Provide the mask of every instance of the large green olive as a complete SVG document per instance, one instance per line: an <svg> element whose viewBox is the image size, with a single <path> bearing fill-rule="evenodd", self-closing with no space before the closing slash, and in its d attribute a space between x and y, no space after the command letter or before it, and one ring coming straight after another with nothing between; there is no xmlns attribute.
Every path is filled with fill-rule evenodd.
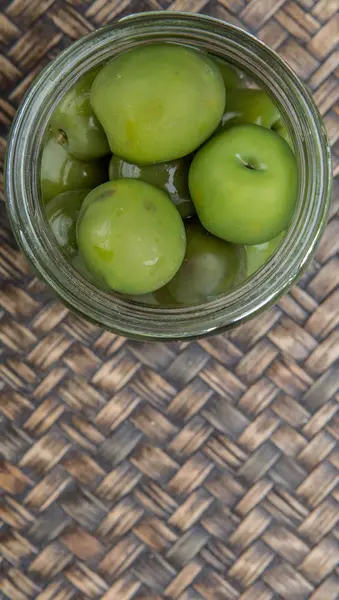
<svg viewBox="0 0 339 600"><path fill-rule="evenodd" d="M183 218L189 217L195 214L195 209L189 193L188 184L188 172L191 161L191 157L187 157L164 163L157 163L149 165L141 166L129 163L117 156L113 155L110 162L109 169L109 176L110 180L124 178L128 178L139 179L156 186L167 192Z"/></svg>
<svg viewBox="0 0 339 600"><path fill-rule="evenodd" d="M68 255L75 254L77 246L76 241L76 223L81 206L83 201L90 191L89 189L84 189L65 192L57 196L47 203L46 210L46 215L49 221L52 230L59 246Z"/></svg>
<svg viewBox="0 0 339 600"><path fill-rule="evenodd" d="M226 92L222 76L216 63L204 53L185 46L169 43L143 45L125 52L116 57L101 70L91 87L91 104L106 133L112 152L132 163L143 164L173 160L189 154L202 144L213 132L219 124L224 112Z"/></svg>
<svg viewBox="0 0 339 600"><path fill-rule="evenodd" d="M186 228L186 234L187 242L185 258L181 267L175 276L164 288L153 293L156 300L161 304L166 305L179 304L188 305L213 298L220 294L228 292L239 284L246 277L245 252L242 246L230 244L210 234L202 227L198 221L188 221Z"/></svg>
<svg viewBox="0 0 339 600"><path fill-rule="evenodd" d="M50 130L60 144L62 144L69 153L76 158L87 161L97 159L109 153L110 150L106 135L101 125L96 117L90 104L90 92L92 84L100 69L95 69L90 71L80 78L63 97L57 106L52 115L50 122Z"/></svg>
<svg viewBox="0 0 339 600"><path fill-rule="evenodd" d="M61 145L51 136L47 141L42 153L41 166L41 185L42 199L46 203L53 198L66 191L82 189L86 188L91 189L107 180L108 177L107 168L105 161L89 162L81 161L71 156L62 145Z"/></svg>
<svg viewBox="0 0 339 600"><path fill-rule="evenodd" d="M130 179L118 179L99 186L88 195L83 203L77 224L77 239L79 250L86 265L93 273L101 276L112 290L127 294L141 294L150 292L163 286L174 276L183 261L186 245L185 229L179 213L170 200L167 194L158 188L140 180Z"/></svg>
<svg viewBox="0 0 339 600"><path fill-rule="evenodd" d="M284 139L272 130L258 125L244 124L227 129L211 138L197 153L192 162L189 173L189 182L190 192L200 220L204 227L213 234L232 243L247 244L261 244L275 237L288 226L297 202L298 192L298 171L295 156Z"/></svg>

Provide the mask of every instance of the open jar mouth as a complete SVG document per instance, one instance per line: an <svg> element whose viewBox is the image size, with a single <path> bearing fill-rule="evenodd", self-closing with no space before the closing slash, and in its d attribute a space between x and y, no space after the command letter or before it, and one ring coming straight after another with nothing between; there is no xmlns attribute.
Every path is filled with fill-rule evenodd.
<svg viewBox="0 0 339 600"><path fill-rule="evenodd" d="M197 14L161 11L132 15L86 36L61 53L54 62L46 67L35 81L23 101L13 124L8 145L5 170L8 209L14 232L18 242L38 274L72 310L106 328L127 337L154 339L178 339L204 336L231 328L256 315L273 304L299 277L312 257L325 225L331 192L331 160L328 139L318 111L309 93L289 66L273 51L245 31L216 19ZM56 104L80 76L90 69L135 46L163 41L195 46L221 57L249 75L254 82L268 90L279 108L292 140L298 165L299 179L298 203L288 230L281 244L270 260L253 275L231 292L198 304L172 308L145 305L96 288L71 266L59 249L45 217L39 197L39 178L41 151L45 129Z"/></svg>

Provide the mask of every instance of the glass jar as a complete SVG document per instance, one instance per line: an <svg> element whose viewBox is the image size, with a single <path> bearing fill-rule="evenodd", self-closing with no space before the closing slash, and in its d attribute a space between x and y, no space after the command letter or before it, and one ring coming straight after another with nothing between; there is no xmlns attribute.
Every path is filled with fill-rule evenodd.
<svg viewBox="0 0 339 600"><path fill-rule="evenodd" d="M310 94L287 64L273 51L243 30L213 18L191 13L160 11L133 15L96 31L82 38L60 54L57 59L47 66L29 89L13 124L9 141L6 164L6 189L9 215L17 241L38 274L71 310L105 328L131 338L155 340L166 340L204 336L227 330L255 316L275 303L301 275L312 257L325 225L331 192L331 159L327 136L320 116ZM244 283L228 294L192 306L167 308L140 304L117 295L99 290L81 276L69 263L59 250L45 217L40 201L39 177L41 154L44 132L52 112L63 95L84 72L133 47L154 42L174 42L194 46L224 58L249 75L259 86L267 89L280 109L293 143L299 171L299 192L297 208L285 238L272 258Z"/></svg>

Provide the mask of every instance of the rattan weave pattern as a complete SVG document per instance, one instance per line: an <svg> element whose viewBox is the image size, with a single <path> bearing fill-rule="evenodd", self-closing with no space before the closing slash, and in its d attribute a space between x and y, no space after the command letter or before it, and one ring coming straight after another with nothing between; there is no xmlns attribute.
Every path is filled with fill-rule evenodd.
<svg viewBox="0 0 339 600"><path fill-rule="evenodd" d="M130 342L79 320L57 302L33 274L13 241L5 214L4 202L0 202L0 415L0 488L0 597L12 600L130 600L171 598L181 600L335 600L339 596L339 185L336 181L330 221L314 262L297 286L269 312L229 334L191 343L149 344ZM38 71L70 42L99 26L132 12L164 8L204 12L245 27L277 50L309 85L326 123L333 148L334 173L339 176L339 0L61 0L0 0L1 67L0 146L3 153L8 127L23 94Z"/></svg>

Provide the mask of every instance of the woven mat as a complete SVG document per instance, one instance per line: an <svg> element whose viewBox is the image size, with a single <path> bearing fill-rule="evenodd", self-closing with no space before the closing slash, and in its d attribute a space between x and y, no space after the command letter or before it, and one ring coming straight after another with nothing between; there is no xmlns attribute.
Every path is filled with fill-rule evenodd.
<svg viewBox="0 0 339 600"><path fill-rule="evenodd" d="M268 313L228 334L192 343L148 344L130 342L78 319L57 302L33 275L13 240L1 201L0 238L0 337L2 352L0 369L1 413L0 452L1 515L0 546L0 597L12 600L70 600L81 599L130 600L171 598L181 600L333 600L339 597L339 326L339 186L337 181L329 225L313 263L298 286ZM38 71L70 42L95 28L133 11L165 8L200 11L241 25L275 48L309 84L325 120L333 147L334 171L339 175L339 0L174 0L12 0L1 0L0 24L3 41L0 117L2 150L8 127L23 94Z"/></svg>

